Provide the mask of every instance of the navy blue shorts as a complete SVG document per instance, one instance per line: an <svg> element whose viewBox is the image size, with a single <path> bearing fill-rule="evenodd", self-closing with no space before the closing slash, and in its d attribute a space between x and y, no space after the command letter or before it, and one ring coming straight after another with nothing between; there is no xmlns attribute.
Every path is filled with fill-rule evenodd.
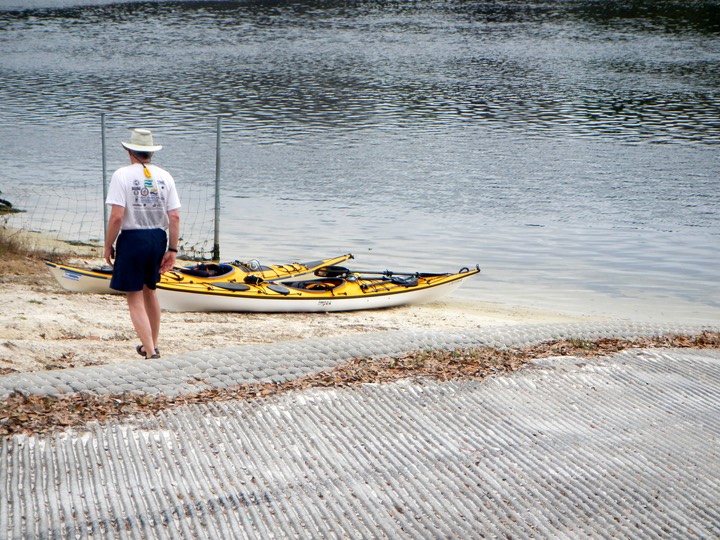
<svg viewBox="0 0 720 540"><path fill-rule="evenodd" d="M136 230L124 230L119 234L116 244L116 257L110 285L112 289L125 292L141 291L144 285L154 290L160 278L160 265L167 248L167 233L161 229L138 229Z"/></svg>

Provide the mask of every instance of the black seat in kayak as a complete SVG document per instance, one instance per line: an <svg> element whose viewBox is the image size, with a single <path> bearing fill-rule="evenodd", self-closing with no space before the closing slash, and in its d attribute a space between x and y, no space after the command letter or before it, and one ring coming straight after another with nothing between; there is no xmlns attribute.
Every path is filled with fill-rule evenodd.
<svg viewBox="0 0 720 540"><path fill-rule="evenodd" d="M285 285L295 289L299 289L312 292L322 292L332 290L343 283L342 279L333 278L327 279L320 279L304 281L290 282L284 282Z"/></svg>
<svg viewBox="0 0 720 540"><path fill-rule="evenodd" d="M185 275L208 278L209 277L218 277L230 273L233 269L230 265L222 263L220 264L211 263L209 264L200 264L193 267L188 267L179 269L179 272Z"/></svg>
<svg viewBox="0 0 720 540"><path fill-rule="evenodd" d="M401 277L397 276L392 276L390 280L393 284L399 285L407 287L414 287L418 285L418 279L414 276Z"/></svg>

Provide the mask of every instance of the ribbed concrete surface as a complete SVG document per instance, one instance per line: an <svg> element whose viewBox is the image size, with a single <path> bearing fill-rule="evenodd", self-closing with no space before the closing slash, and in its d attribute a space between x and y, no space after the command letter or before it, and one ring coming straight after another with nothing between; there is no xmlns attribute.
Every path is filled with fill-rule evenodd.
<svg viewBox="0 0 720 540"><path fill-rule="evenodd" d="M26 393L54 395L70 392L119 393L127 391L154 394L174 395L212 388L233 386L245 383L282 382L330 369L352 358L394 357L415 350L442 349L447 350L466 347L489 346L497 348L516 347L563 339L582 339L591 340L603 337L631 338L678 334L694 335L705 329L718 330L719 326L683 326L664 324L638 324L630 322L611 323L585 323L546 325L506 326L467 329L461 332L431 331L392 331L256 345L249 345L197 352L151 361L138 360L124 363L73 369L13 374L0 377L0 399L15 391Z"/></svg>
<svg viewBox="0 0 720 540"><path fill-rule="evenodd" d="M471 383L408 382L337 389L314 389L253 403L221 403L170 410L158 418L138 417L131 422L94 425L90 433L67 433L50 437L13 437L0 450L0 538L478 538L717 538L720 532L720 350L633 350L598 360L568 358L539 360L520 372Z"/></svg>

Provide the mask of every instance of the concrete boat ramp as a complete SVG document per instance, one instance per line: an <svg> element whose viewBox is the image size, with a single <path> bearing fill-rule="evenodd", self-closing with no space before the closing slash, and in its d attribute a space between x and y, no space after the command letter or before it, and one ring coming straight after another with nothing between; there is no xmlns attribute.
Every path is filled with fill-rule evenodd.
<svg viewBox="0 0 720 540"><path fill-rule="evenodd" d="M573 538L720 538L720 351L716 349L631 349L595 360L567 357L536 360L520 371L473 382L416 380L328 389L314 388L250 402L228 401L172 408L157 415L141 415L46 436L15 436L4 440L0 449L0 538L241 539L294 538ZM423 348L454 348L478 345L521 346L556 339L626 338L699 333L700 327L595 323L580 325L490 327L460 333L396 332L207 351L164 360L0 377L0 396L16 390L33 393L114 391L113 386L144 392L181 393L188 388L290 379L333 367L353 357L391 356Z"/></svg>

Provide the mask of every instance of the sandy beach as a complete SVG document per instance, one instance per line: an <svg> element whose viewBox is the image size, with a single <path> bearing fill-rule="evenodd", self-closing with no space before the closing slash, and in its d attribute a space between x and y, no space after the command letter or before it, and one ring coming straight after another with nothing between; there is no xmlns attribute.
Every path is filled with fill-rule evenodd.
<svg viewBox="0 0 720 540"><path fill-rule="evenodd" d="M0 314L0 373L25 372L144 360L134 351L138 342L130 321L124 297L120 295L99 295L72 293L63 289L51 275L42 261L28 258L20 271L16 266L0 265L0 296L5 307ZM263 343L370 332L406 329L445 329L452 330L499 325L582 321L591 319L582 316L548 312L463 299L462 288L442 301L423 305L362 312L307 314L183 313L164 312L160 342L162 355L166 357L187 352L255 343ZM77 257L64 259L76 264L101 264L100 258Z"/></svg>

